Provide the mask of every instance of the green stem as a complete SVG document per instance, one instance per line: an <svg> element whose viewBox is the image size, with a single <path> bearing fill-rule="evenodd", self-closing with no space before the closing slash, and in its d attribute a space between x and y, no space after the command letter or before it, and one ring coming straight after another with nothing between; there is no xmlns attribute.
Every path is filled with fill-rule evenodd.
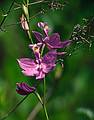
<svg viewBox="0 0 94 120"><path fill-rule="evenodd" d="M30 17L29 16L29 20L30 20L36 17L41 14L42 14L42 11L40 11L34 15ZM3 26L5 27L10 27L11 26L20 24L22 22L18 21L20 22L9 24Z"/></svg>
<svg viewBox="0 0 94 120"><path fill-rule="evenodd" d="M28 36L31 41L32 45L33 43L33 42L30 31L29 29L27 32ZM28 28L30 29L30 27Z"/></svg>
<svg viewBox="0 0 94 120"><path fill-rule="evenodd" d="M30 30L29 17L29 9L28 11L29 7L28 9L29 0L26 1L28 2L24 5L23 3L22 7L23 5L23 11L27 21L29 27L29 31L28 29L27 32L28 36L31 41L32 45L33 43L33 42Z"/></svg>
<svg viewBox="0 0 94 120"><path fill-rule="evenodd" d="M42 99L39 94L39 93L35 91L34 93L40 102L43 107L45 115L47 120L49 120L49 119L46 107L45 102L46 104L46 93L45 95L46 89L45 79L44 77L43 90L43 95L44 93L43 97L43 101Z"/></svg>
<svg viewBox="0 0 94 120"><path fill-rule="evenodd" d="M45 49L45 44L43 44L41 51L41 57L43 55L44 47Z"/></svg>
<svg viewBox="0 0 94 120"><path fill-rule="evenodd" d="M26 96L17 103L13 109L9 111L6 115L1 118L0 119L0 120L4 120L12 114L20 105L28 96L29 95Z"/></svg>
<svg viewBox="0 0 94 120"><path fill-rule="evenodd" d="M43 107L43 102L41 97L40 97L39 93L35 91L34 93L40 102Z"/></svg>
<svg viewBox="0 0 94 120"><path fill-rule="evenodd" d="M45 3L50 1L39 0L41 1L39 1L33 2L28 4L28 6L34 5L44 2ZM21 6L14 8L14 10L17 10L21 8Z"/></svg>
<svg viewBox="0 0 94 120"><path fill-rule="evenodd" d="M5 17L4 15L4 17L0 24L0 28L2 28L2 26L5 21L11 10L13 5L14 5L15 0L13 0L8 11L7 12Z"/></svg>
<svg viewBox="0 0 94 120"><path fill-rule="evenodd" d="M27 0L27 6L29 4L29 0Z"/></svg>
<svg viewBox="0 0 94 120"><path fill-rule="evenodd" d="M45 104L44 105L43 109L44 108L45 115L47 120L49 120L48 114L47 111Z"/></svg>
<svg viewBox="0 0 94 120"><path fill-rule="evenodd" d="M46 88L46 82L44 77L43 84L43 95L44 93L43 101L45 105L45 102L46 98L45 100L46 94L45 96Z"/></svg>
<svg viewBox="0 0 94 120"><path fill-rule="evenodd" d="M45 95L46 91L46 82L44 77L43 84L43 91L44 95L43 98L43 106L45 114L47 120L49 120L49 119L46 107L46 93Z"/></svg>
<svg viewBox="0 0 94 120"><path fill-rule="evenodd" d="M29 5L29 0L27 0L27 4L28 14L26 17L29 27L29 31L27 31L29 38L30 39L32 44L33 44L33 42L30 30L29 17L29 10L28 3Z"/></svg>

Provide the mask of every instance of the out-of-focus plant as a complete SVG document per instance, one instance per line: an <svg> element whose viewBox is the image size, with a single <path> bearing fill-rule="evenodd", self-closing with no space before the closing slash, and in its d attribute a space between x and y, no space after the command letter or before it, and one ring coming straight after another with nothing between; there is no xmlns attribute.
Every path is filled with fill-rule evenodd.
<svg viewBox="0 0 94 120"><path fill-rule="evenodd" d="M93 111L87 108L78 108L77 111L77 113L82 114L86 116L91 120L93 120L94 119L94 115Z"/></svg>
<svg viewBox="0 0 94 120"><path fill-rule="evenodd" d="M49 8L53 10L62 9L65 5L65 3L62 4L57 1L53 1L51 2L42 0L34 3L29 3L29 0L23 2L22 5L19 4L14 0L11 5L9 9L3 19L0 24L0 28L2 32L4 30L3 25L14 4L15 4L19 7L14 8L13 10L21 9L22 7L23 11L23 12L19 22L17 24L21 23L22 28L27 34L30 40L30 44L29 46L32 51L34 55L34 57L33 59L29 58L21 58L17 60L22 70L22 72L25 76L34 77L35 77L35 84L31 86L29 85L25 82L17 83L16 86L17 86L16 89L17 93L23 96L25 96L21 101L17 103L15 107L11 110L10 110L8 114L7 114L3 117L0 120L6 119L9 115L15 111L16 109L31 93L35 95L38 99L42 106L44 110L45 115L47 120L49 120L49 116L46 108L46 104L48 100L51 95L53 90L49 92L46 92L46 88L48 88L46 85L46 77L49 72L56 68L56 64L60 63L62 65L62 69L64 67L63 62L65 57L69 56L75 52L79 47L84 45L87 44L90 48L92 45L92 38L94 37L94 33L93 29L94 25L94 19L89 19L91 20L84 19L84 24L80 25L81 24L77 24L74 28L69 39L65 41L62 42L60 39L60 35L57 33L53 33L51 36L49 33L50 29L47 23L45 22L38 22L38 27L41 28L43 34L40 34L42 33L36 31L32 31L36 39L36 41L35 42L32 38L30 26L29 21L30 23L29 6L31 5L40 3L44 3L46 2ZM40 95L37 88L41 84L43 84L43 96ZM55 87L57 82L57 79L59 79L59 76L57 74L55 82ZM46 12L47 12L46 8L45 11L44 9L37 14L43 14L43 11Z"/></svg>

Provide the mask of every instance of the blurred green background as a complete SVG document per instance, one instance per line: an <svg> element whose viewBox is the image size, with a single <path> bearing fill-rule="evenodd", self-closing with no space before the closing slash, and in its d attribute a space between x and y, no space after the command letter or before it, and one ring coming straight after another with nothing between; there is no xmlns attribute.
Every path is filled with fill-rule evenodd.
<svg viewBox="0 0 94 120"><path fill-rule="evenodd" d="M79 49L72 55L68 57L64 60L64 68L62 69L61 65L57 65L56 70L48 74L46 81L47 83L47 90L52 89L53 91L48 102L47 107L50 120L94 120L94 45L93 45L89 50L89 47L84 47ZM28 46L30 42L26 33L21 27L21 25L19 24L8 26L7 25L19 22L22 13L22 9L14 10L15 5L6 20L3 26L6 32L0 32L0 117L4 115L8 111L23 97L19 95L15 92L16 86L16 82L29 81L30 85L36 80L33 78L29 78L25 76L21 73L21 70L18 65L16 59L22 57L31 57L32 53ZM48 23L52 30L52 32L58 32L61 36L62 40L69 39L74 26L79 23L81 23L83 18L87 18L94 15L94 0L69 0L67 5L65 6L63 10L50 10L47 5L47 3L43 4L37 4L29 7L30 12L30 16L34 16L37 13L42 9L46 9L48 10L45 14L39 15L31 19L30 22L31 29L41 31L37 26L37 22L42 21L48 22ZM38 102L35 96L31 94L19 107L7 120L30 120L29 118L30 114ZM0 23L4 17L2 15L6 13L12 1L13 0L0 0ZM34 120L46 120L43 110L40 110L35 116ZM42 83L38 88L40 93L42 93ZM15 0L20 4L23 2L20 0ZM34 2L34 0L30 0L30 2ZM60 0L61 3L64 0ZM33 39L35 39L34 37L33 35Z"/></svg>

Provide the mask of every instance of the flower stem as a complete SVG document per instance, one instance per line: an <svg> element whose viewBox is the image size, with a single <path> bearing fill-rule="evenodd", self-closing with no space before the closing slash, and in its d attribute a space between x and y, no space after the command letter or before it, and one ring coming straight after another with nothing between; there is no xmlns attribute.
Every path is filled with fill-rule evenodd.
<svg viewBox="0 0 94 120"><path fill-rule="evenodd" d="M43 91L44 95L43 99L44 101L42 102L46 103L45 102L46 98L45 100L46 94L45 96L46 88L46 82L44 77L43 84Z"/></svg>
<svg viewBox="0 0 94 120"><path fill-rule="evenodd" d="M45 115L47 120L49 120L48 113L47 114L46 103L45 105L46 101L46 93L45 95L46 91L46 86L45 79L44 77L43 84L43 101L42 99L39 94L39 93L35 91L34 93L40 102L44 110Z"/></svg>
<svg viewBox="0 0 94 120"><path fill-rule="evenodd" d="M46 107L46 93L45 95L46 91L46 82L44 77L43 84L43 95L44 93L43 98L43 107L45 114L47 120L49 120L49 119Z"/></svg>
<svg viewBox="0 0 94 120"><path fill-rule="evenodd" d="M30 31L31 30L27 31L28 36L31 41L32 45L33 43L33 42Z"/></svg>
<svg viewBox="0 0 94 120"><path fill-rule="evenodd" d="M29 0L27 0L26 4L24 5L25 4L22 5L24 14L26 18L29 28L29 30L27 30L27 32L28 36L31 41L32 45L33 43L33 42L31 34L30 26L29 19L30 19L29 16L29 10L28 3L29 5Z"/></svg>
<svg viewBox="0 0 94 120"><path fill-rule="evenodd" d="M43 106L45 114L47 120L49 120L48 114L47 111L45 104Z"/></svg>
<svg viewBox="0 0 94 120"><path fill-rule="evenodd" d="M39 0L41 1L39 1L33 2L28 4L28 6L35 5L41 3L45 2L44 3L49 2L50 1ZM21 8L21 6L14 8L14 10L17 10Z"/></svg>
<svg viewBox="0 0 94 120"><path fill-rule="evenodd" d="M45 44L43 44L42 46L41 53L41 57L43 55L44 47L45 49Z"/></svg>
<svg viewBox="0 0 94 120"><path fill-rule="evenodd" d="M17 103L13 109L9 111L6 115L1 118L0 119L0 120L4 120L12 114L20 105L28 96L29 95L26 96Z"/></svg>
<svg viewBox="0 0 94 120"><path fill-rule="evenodd" d="M40 97L39 93L35 91L34 93L40 102L43 107L43 102L41 97Z"/></svg>

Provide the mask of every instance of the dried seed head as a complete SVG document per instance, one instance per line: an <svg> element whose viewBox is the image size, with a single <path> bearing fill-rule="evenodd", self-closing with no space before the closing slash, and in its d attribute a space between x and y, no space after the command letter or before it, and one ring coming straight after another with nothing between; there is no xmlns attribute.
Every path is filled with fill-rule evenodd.
<svg viewBox="0 0 94 120"><path fill-rule="evenodd" d="M63 9L66 3L61 3L58 1L53 0L49 5L50 9L54 10Z"/></svg>

